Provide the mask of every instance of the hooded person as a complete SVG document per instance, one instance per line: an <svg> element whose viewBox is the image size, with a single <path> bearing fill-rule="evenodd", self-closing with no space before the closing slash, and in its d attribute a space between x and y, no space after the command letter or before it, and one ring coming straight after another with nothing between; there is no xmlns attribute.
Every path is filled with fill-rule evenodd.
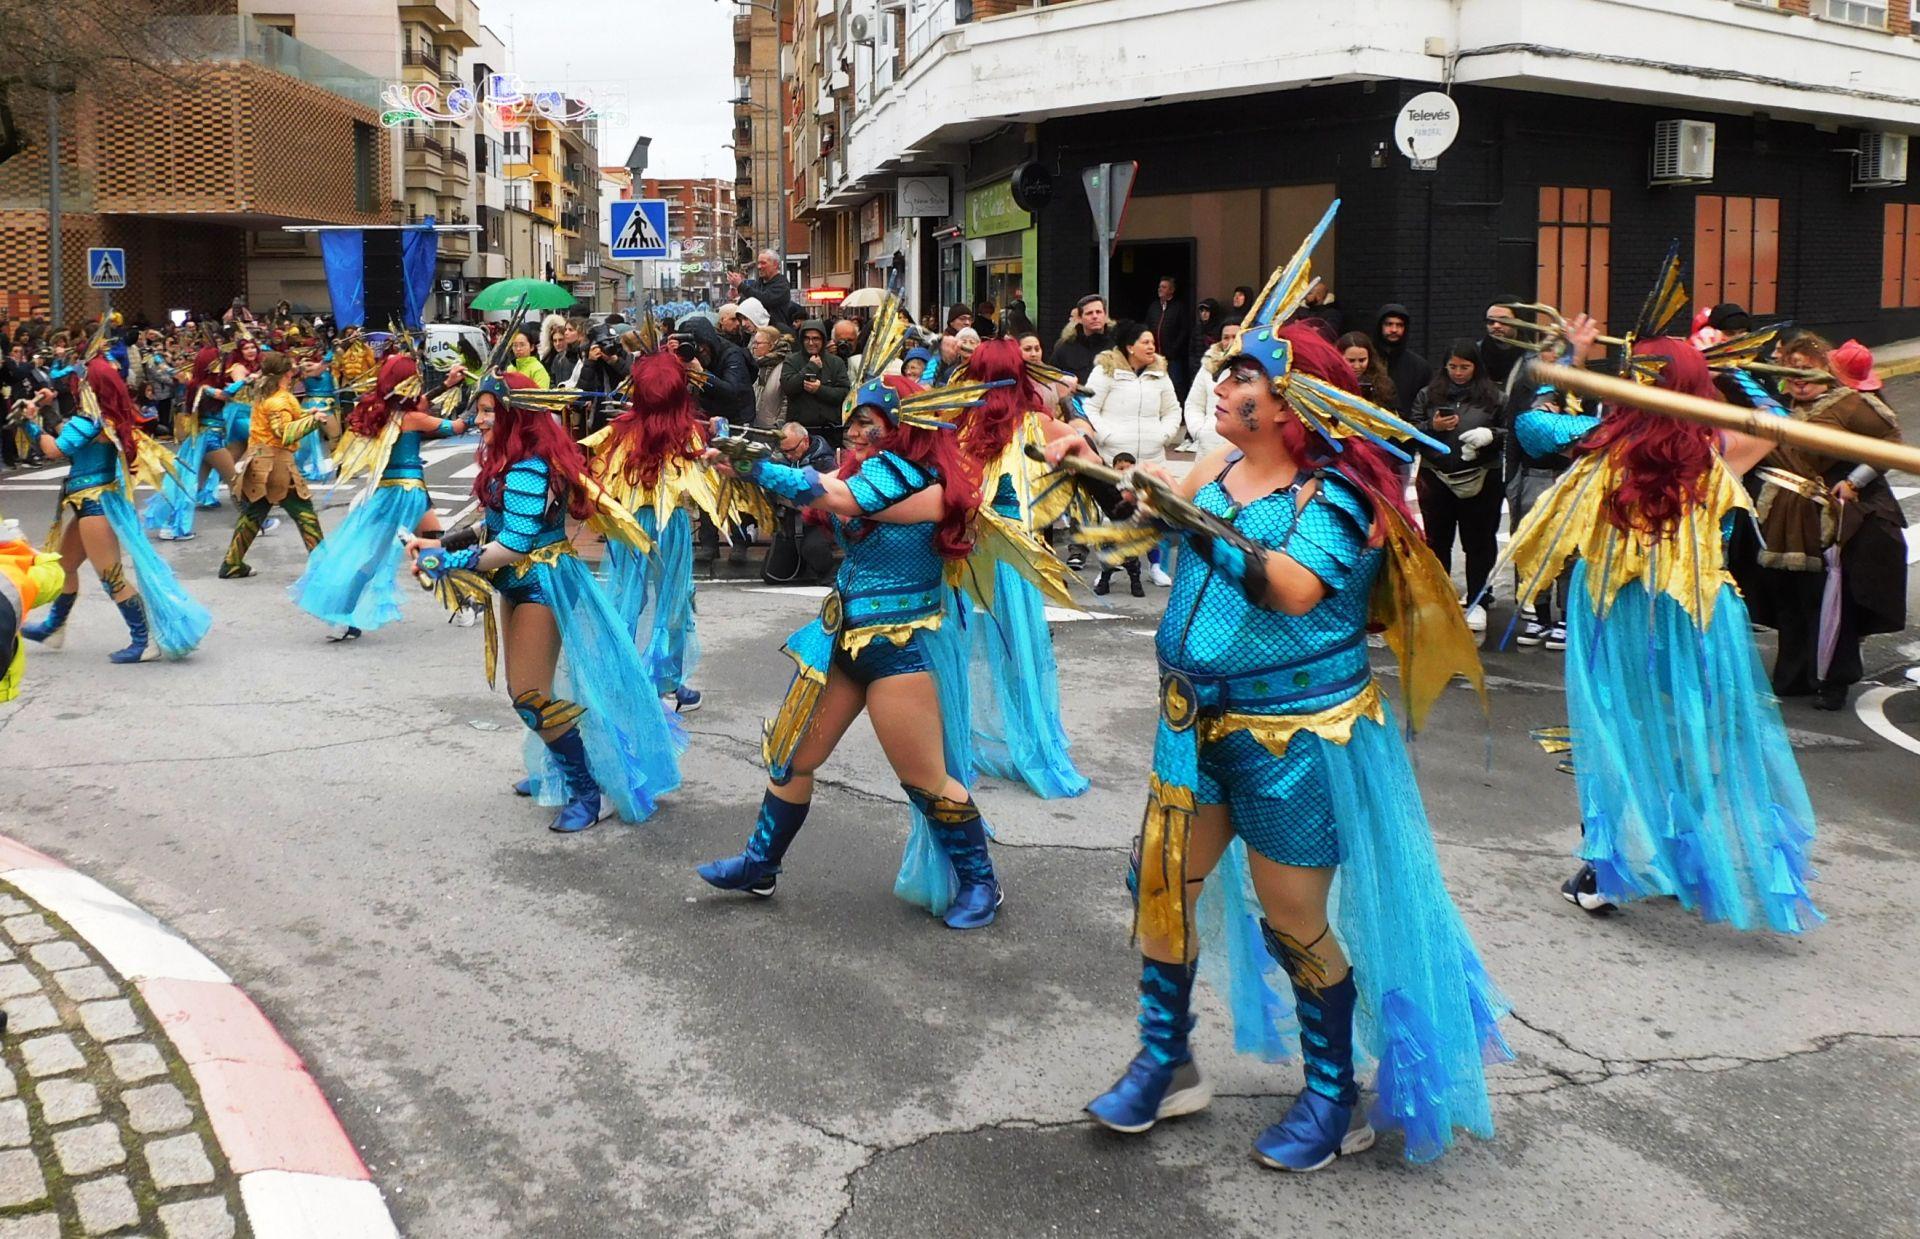
<svg viewBox="0 0 1920 1239"><path fill-rule="evenodd" d="M1433 370L1429 361L1411 347L1411 318L1408 309L1402 303L1390 302L1382 306L1377 317L1373 338L1376 350L1394 384L1395 410L1403 416L1411 412L1415 396L1431 382Z"/></svg>
<svg viewBox="0 0 1920 1239"><path fill-rule="evenodd" d="M723 338L715 324L706 317L688 318L676 332L692 344L694 355L686 360L693 375L700 409L709 417L722 417L737 425L750 425L754 417L754 368L746 350Z"/></svg>
<svg viewBox="0 0 1920 1239"><path fill-rule="evenodd" d="M828 334L826 325L818 320L810 320L802 325L797 335L798 343L783 364L780 377L781 390L787 402L787 418L798 423L837 446L841 440L843 407L851 387L846 361L827 350Z"/></svg>

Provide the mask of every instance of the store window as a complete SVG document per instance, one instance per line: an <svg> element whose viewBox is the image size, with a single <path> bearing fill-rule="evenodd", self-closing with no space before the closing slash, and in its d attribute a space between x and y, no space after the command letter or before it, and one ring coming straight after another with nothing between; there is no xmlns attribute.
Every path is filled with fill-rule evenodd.
<svg viewBox="0 0 1920 1239"><path fill-rule="evenodd" d="M1585 312L1606 328L1610 293L1611 190L1574 187L1542 187L1539 192L1536 299L1559 309L1568 319Z"/></svg>
<svg viewBox="0 0 1920 1239"><path fill-rule="evenodd" d="M1887 203L1884 208L1883 275L1881 307L1887 309L1920 308L1920 204Z"/></svg>
<svg viewBox="0 0 1920 1239"><path fill-rule="evenodd" d="M1711 306L1725 302L1738 303L1755 315L1773 314L1777 310L1778 254L1780 199L1731 197L1702 194L1696 200L1696 221L1694 245L1695 306Z"/></svg>

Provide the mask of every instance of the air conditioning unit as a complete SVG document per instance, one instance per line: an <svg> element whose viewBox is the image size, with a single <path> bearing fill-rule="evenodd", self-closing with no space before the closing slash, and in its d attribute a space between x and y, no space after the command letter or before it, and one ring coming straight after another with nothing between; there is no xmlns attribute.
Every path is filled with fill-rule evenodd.
<svg viewBox="0 0 1920 1239"><path fill-rule="evenodd" d="M1859 153L1855 156L1852 188L1877 188L1903 185L1907 183L1909 136L1905 134L1878 132L1867 132L1859 135Z"/></svg>
<svg viewBox="0 0 1920 1239"><path fill-rule="evenodd" d="M849 9L846 21L847 39L854 44L872 43L877 32L878 22L874 0L855 0Z"/></svg>
<svg viewBox="0 0 1920 1239"><path fill-rule="evenodd" d="M1713 178L1716 129L1715 123L1688 119L1673 119L1657 122L1650 161L1650 185L1680 185L1706 183Z"/></svg>

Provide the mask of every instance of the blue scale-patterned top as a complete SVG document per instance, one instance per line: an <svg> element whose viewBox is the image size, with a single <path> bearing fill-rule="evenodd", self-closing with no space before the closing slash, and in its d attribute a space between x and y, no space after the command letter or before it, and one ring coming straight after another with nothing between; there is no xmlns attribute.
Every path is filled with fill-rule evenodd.
<svg viewBox="0 0 1920 1239"><path fill-rule="evenodd" d="M549 464L543 458L529 457L510 466L504 475L499 508L489 504L485 511L485 523L493 541L516 553L528 553L565 540L566 509L549 492Z"/></svg>
<svg viewBox="0 0 1920 1239"><path fill-rule="evenodd" d="M402 431L397 437L382 475L382 479L423 479L422 443L425 436L419 431ZM545 462L539 462L543 470Z"/></svg>
<svg viewBox="0 0 1920 1239"><path fill-rule="evenodd" d="M1362 492L1336 472L1322 472L1320 488L1303 509L1298 506L1300 481L1239 508L1222 484L1240 457L1234 456L1219 478L1202 487L1194 502L1207 512L1228 519L1247 536L1298 561L1327 586L1327 596L1303 617L1257 607L1198 553L1182 553L1156 643L1162 666L1185 673L1208 698L1217 684L1219 709L1251 714L1308 714L1342 703L1364 690L1371 676L1365 637L1371 590L1384 551L1366 544L1373 512Z"/></svg>
<svg viewBox="0 0 1920 1239"><path fill-rule="evenodd" d="M896 625L928 617L941 611L944 564L934 544L935 522L887 523L856 518L835 518L836 535L845 552L835 582L844 607L843 629ZM939 482L938 475L887 451L866 460L847 484L863 513L877 513Z"/></svg>
<svg viewBox="0 0 1920 1239"><path fill-rule="evenodd" d="M95 419L84 415L74 415L63 423L56 439L60 451L69 461L69 472L62 489L63 496L119 481L121 457L118 446Z"/></svg>

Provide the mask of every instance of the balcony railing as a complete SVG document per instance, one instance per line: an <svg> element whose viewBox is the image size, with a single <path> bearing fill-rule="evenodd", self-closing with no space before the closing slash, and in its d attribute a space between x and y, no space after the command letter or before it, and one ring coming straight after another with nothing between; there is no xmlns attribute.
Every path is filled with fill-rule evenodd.
<svg viewBox="0 0 1920 1239"><path fill-rule="evenodd" d="M442 60L436 48L413 46L406 49L403 54L403 65L425 67L438 76L444 73Z"/></svg>
<svg viewBox="0 0 1920 1239"><path fill-rule="evenodd" d="M382 81L276 29L264 26L244 15L223 16L159 18L150 23L155 46L169 49L167 54L184 62L205 63L247 62L303 81L374 111L381 110Z"/></svg>

